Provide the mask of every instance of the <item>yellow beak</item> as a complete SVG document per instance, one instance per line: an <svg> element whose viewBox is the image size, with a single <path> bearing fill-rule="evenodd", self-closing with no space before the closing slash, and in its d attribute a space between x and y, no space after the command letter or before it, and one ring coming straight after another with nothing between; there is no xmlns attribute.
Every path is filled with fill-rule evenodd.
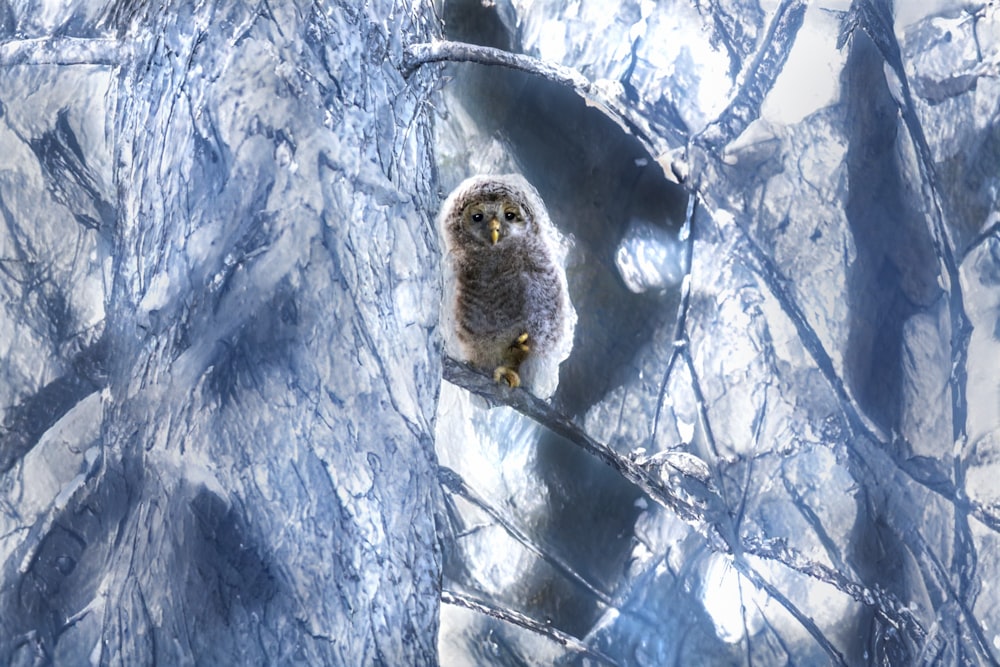
<svg viewBox="0 0 1000 667"><path fill-rule="evenodd" d="M499 238L500 222L494 217L490 222L488 226L490 233L491 240L492 244L496 244Z"/></svg>

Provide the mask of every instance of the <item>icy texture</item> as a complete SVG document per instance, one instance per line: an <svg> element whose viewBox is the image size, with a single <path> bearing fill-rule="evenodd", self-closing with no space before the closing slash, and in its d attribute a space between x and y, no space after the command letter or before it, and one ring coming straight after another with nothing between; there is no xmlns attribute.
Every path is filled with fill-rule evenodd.
<svg viewBox="0 0 1000 667"><path fill-rule="evenodd" d="M439 299L437 241L431 218L437 205L424 93L433 87L431 69L404 81L398 70L404 40L430 36L430 10L391 3L217 3L43 3L3 4L0 82L0 248L2 415L0 434L0 663L7 665L435 664L441 565L434 517L441 500L430 429L441 373L434 333Z"/></svg>
<svg viewBox="0 0 1000 667"><path fill-rule="evenodd" d="M648 0L443 0L436 2L105 3L68 1L0 3L0 663L16 665L272 664L975 665L1000 662L1000 170L1000 11L995 2ZM551 403L504 389L439 354L440 250L432 221L444 195L470 173L520 171L538 188L559 230L573 240L566 274L580 321ZM440 36L494 46L572 67L594 83L594 99L524 72L465 63L404 68L405 46ZM684 252L630 285L619 261L676 245Z"/></svg>
<svg viewBox="0 0 1000 667"><path fill-rule="evenodd" d="M615 262L622 280L633 293L641 293L651 290L662 290L679 284L687 269L685 265L686 248L684 243L662 228L644 221L633 221L623 236L615 255Z"/></svg>
<svg viewBox="0 0 1000 667"><path fill-rule="evenodd" d="M1000 11L994 3L819 2L572 2L517 0L489 9L458 0L445 4L446 36L532 55L580 70L640 122L623 126L566 96L560 87L527 75L466 64L451 65L437 141L443 181L496 160L533 178L557 225L577 239L569 289L580 314L576 344L550 408L503 398L517 409L483 407L460 389L482 390L458 371L443 390L437 430L452 536L446 555L441 650L458 664L783 665L787 664L974 665L1000 662L1000 492L996 483L1000 433ZM685 236L684 219L690 227L690 274L678 285L644 255ZM665 181L679 178L694 200L684 215L685 194Z"/></svg>

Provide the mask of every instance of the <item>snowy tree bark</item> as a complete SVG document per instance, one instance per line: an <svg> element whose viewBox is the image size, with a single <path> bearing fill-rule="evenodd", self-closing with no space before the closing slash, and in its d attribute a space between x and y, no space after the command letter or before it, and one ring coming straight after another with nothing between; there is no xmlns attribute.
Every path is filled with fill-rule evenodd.
<svg viewBox="0 0 1000 667"><path fill-rule="evenodd" d="M999 208L1000 14L995 4L855 2L454 0L443 2L80 2L0 3L0 661L12 665L279 664L998 664L1000 603L991 583L1000 569L1000 383ZM472 172L520 171L539 189L556 225L575 241L565 270L580 323L553 400L539 401L441 356L437 326L440 251L432 221L443 193Z"/></svg>
<svg viewBox="0 0 1000 667"><path fill-rule="evenodd" d="M403 37L427 39L432 25L428 7L378 3L220 3L121 4L89 25L115 34L118 60L105 95L115 194L87 240L103 275L105 318L82 358L96 367L76 370L68 357L58 382L71 388L65 401L42 407L67 412L82 398L100 427L80 443L79 481L54 491L38 520L6 538L0 652L3 664L436 664L440 561L435 525L440 495L431 437L434 401L441 373L434 333L439 298L437 240L430 222L437 204L425 94L435 74L428 69L406 83L400 73ZM37 438L8 419L4 450L10 475L25 485L39 484L19 459L38 445ZM8 48L16 62L89 62L86 53L49 43ZM97 170L87 138L69 121L54 145ZM91 63L106 67L107 36Z"/></svg>

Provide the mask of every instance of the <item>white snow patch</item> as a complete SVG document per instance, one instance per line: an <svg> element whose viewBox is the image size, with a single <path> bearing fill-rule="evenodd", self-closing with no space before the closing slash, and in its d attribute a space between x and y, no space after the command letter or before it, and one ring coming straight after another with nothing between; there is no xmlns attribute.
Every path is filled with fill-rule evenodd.
<svg viewBox="0 0 1000 667"><path fill-rule="evenodd" d="M740 642L748 631L752 635L759 631L764 623L759 609L766 601L766 597L736 571L729 557L721 554L711 554L709 563L702 589L702 602L706 611L712 619L718 637L728 643Z"/></svg>
<svg viewBox="0 0 1000 667"><path fill-rule="evenodd" d="M653 290L663 290L678 284L686 273L686 261L685 244L678 240L676 236L660 226L641 220L633 220L619 245L615 255L615 261L620 277L631 292L638 294Z"/></svg>
<svg viewBox="0 0 1000 667"><path fill-rule="evenodd" d="M149 313L156 310L160 310L170 302L171 294L171 282L167 272L160 272L153 276L145 293L139 305L140 310L144 313Z"/></svg>
<svg viewBox="0 0 1000 667"><path fill-rule="evenodd" d="M835 104L840 98L840 73L843 69L848 49L838 50L836 44L839 31L839 18L834 14L812 5L806 12L803 23L784 67L761 106L761 117L778 125L789 125L797 123L815 111Z"/></svg>

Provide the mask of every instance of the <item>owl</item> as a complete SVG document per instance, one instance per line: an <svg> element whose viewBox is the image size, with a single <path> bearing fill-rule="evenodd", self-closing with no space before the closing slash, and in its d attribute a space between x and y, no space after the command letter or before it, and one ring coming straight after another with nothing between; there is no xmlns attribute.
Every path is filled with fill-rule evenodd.
<svg viewBox="0 0 1000 667"><path fill-rule="evenodd" d="M516 387L522 384L541 398L549 398L558 382L558 365L570 354L576 317L569 298L563 265L567 248L550 220L539 194L521 175L512 174L495 176L474 176L461 183L446 199L437 220L446 251L444 313L446 344L452 354L492 374L496 382Z"/></svg>

